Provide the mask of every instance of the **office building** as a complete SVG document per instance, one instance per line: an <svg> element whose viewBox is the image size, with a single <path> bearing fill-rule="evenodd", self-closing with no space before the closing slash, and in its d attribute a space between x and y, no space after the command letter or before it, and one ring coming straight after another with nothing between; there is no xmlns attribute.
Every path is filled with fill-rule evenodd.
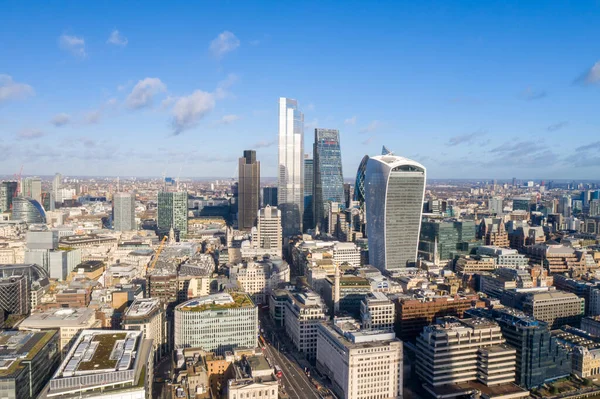
<svg viewBox="0 0 600 399"><path fill-rule="evenodd" d="M60 363L59 337L56 329L43 332L9 331L0 332L0 361L2 365L0 369L0 397L4 398L27 399L39 398L41 392Z"/></svg>
<svg viewBox="0 0 600 399"><path fill-rule="evenodd" d="M523 301L522 306L523 312L538 320L548 323L551 329L556 329L566 325L580 327L581 318L584 316L585 300L570 292L558 291L551 291L549 292L543 292L528 294Z"/></svg>
<svg viewBox="0 0 600 399"><path fill-rule="evenodd" d="M229 278L232 285L242 289L246 293L250 295L255 304L267 304L268 300L268 294L280 284L290 281L290 267L282 258L275 257L260 260L248 261L229 266Z"/></svg>
<svg viewBox="0 0 600 399"><path fill-rule="evenodd" d="M0 184L0 213L10 212L12 208L13 199L17 194L18 186L18 182L14 181L2 181Z"/></svg>
<svg viewBox="0 0 600 399"><path fill-rule="evenodd" d="M31 303L34 302L34 291L37 296L38 289L42 289L49 285L47 271L35 264L5 264L0 266L0 310L10 314L17 314L24 315L29 314L31 307Z"/></svg>
<svg viewBox="0 0 600 399"><path fill-rule="evenodd" d="M369 261L371 265L382 271L399 271L416 263L426 177L426 169L418 163L409 159L392 155L369 157L365 177L365 189L367 220L367 234L369 241Z"/></svg>
<svg viewBox="0 0 600 399"><path fill-rule="evenodd" d="M42 202L41 179L38 177L27 177L22 180L21 196L30 197L36 201L41 204Z"/></svg>
<svg viewBox="0 0 600 399"><path fill-rule="evenodd" d="M239 293L219 293L190 300L179 305L175 309L175 323L174 340L176 349L195 347L221 355L236 348L253 348L257 346L258 324L258 309L247 294Z"/></svg>
<svg viewBox="0 0 600 399"><path fill-rule="evenodd" d="M29 224L46 224L46 214L39 202L31 198L23 197L14 197L12 204L12 220L25 222Z"/></svg>
<svg viewBox="0 0 600 399"><path fill-rule="evenodd" d="M226 395L222 396L227 399L257 398L262 399L277 399L279 396L279 381L275 375L275 371L262 353L256 353L258 354L241 356L239 360L233 363L231 368L233 377L228 380L226 390Z"/></svg>
<svg viewBox="0 0 600 399"><path fill-rule="evenodd" d="M278 188L276 187L265 187L261 190L263 191L262 200L262 206L266 208L267 205L277 207L278 201Z"/></svg>
<svg viewBox="0 0 600 399"><path fill-rule="evenodd" d="M113 226L115 231L133 231L137 230L137 226L135 222L135 194L133 193L118 192L113 195Z"/></svg>
<svg viewBox="0 0 600 399"><path fill-rule="evenodd" d="M369 155L365 155L362 159L357 170L354 189L354 195L353 199L358 202L363 207L365 200L365 176L367 164L369 159Z"/></svg>
<svg viewBox="0 0 600 399"><path fill-rule="evenodd" d="M311 290L306 292L300 292L288 293L285 304L284 317L284 321L286 332L297 351L302 352L307 358L312 359L316 357L317 347L317 327L321 321L325 321L325 306L320 296Z"/></svg>
<svg viewBox="0 0 600 399"><path fill-rule="evenodd" d="M325 231L329 232L327 219L331 202L340 203L344 203L344 194L340 138L339 131L334 129L323 129L317 128L315 131L315 137L313 147L314 168L313 191L313 206L314 224L319 227L321 231Z"/></svg>
<svg viewBox="0 0 600 399"><path fill-rule="evenodd" d="M95 310L91 308L76 308L54 309L33 313L20 323L18 327L20 331L41 331L54 330L58 329L59 349L64 356L69 351L75 339L82 330L97 328L101 328L101 322L96 317Z"/></svg>
<svg viewBox="0 0 600 399"><path fill-rule="evenodd" d="M165 312L159 299L155 298L145 298L141 299L135 299L131 305L127 309L122 317L122 328L125 330L134 330L141 331L146 339L152 340L152 344L154 359L157 362L168 350L167 326L165 316Z"/></svg>
<svg viewBox="0 0 600 399"><path fill-rule="evenodd" d="M314 180L314 160L305 155L304 164L304 204L303 227L304 231L315 228L314 221L314 210L313 206L314 192L313 194L314 186L313 188Z"/></svg>
<svg viewBox="0 0 600 399"><path fill-rule="evenodd" d="M472 274L480 272L492 271L496 269L495 259L491 257L478 255L462 255L455 261L455 272L461 275L468 274Z"/></svg>
<svg viewBox="0 0 600 399"><path fill-rule="evenodd" d="M460 220L422 220L419 243L419 256L428 261L431 261L438 265L444 265L455 258L458 255L470 253L472 249L480 245L482 242L476 239L476 233L477 229L474 221Z"/></svg>
<svg viewBox="0 0 600 399"><path fill-rule="evenodd" d="M401 341L396 338L394 333L389 331L364 331L356 321L350 318L340 318L330 322L323 322L317 325L317 353L316 361L317 369L331 381L335 392L339 398L350 399L375 398L403 398L403 346Z"/></svg>
<svg viewBox="0 0 600 399"><path fill-rule="evenodd" d="M563 195L559 200L558 208L558 212L564 217L567 218L572 216L572 197L569 195Z"/></svg>
<svg viewBox="0 0 600 399"><path fill-rule="evenodd" d="M396 312L394 303L381 292L376 292L368 294L363 300L362 299L360 313L363 329L368 330L380 330L393 331L394 328Z"/></svg>
<svg viewBox="0 0 600 399"><path fill-rule="evenodd" d="M474 309L466 312L473 316L482 316L496 321L500 327L507 344L516 349L517 354L516 361L516 383L527 389L532 389L538 387L547 382L568 376L571 372L572 362L571 352L557 341L551 334L548 324L533 318L513 309L506 308L496 310Z"/></svg>
<svg viewBox="0 0 600 399"><path fill-rule="evenodd" d="M475 306L478 302L478 296L474 295L464 296L458 295L453 296L417 297L418 298L406 297L401 297L396 300L396 331L400 339L404 341L411 341L419 335L424 327L434 322L436 318L440 317L449 316L463 317L465 311Z"/></svg>
<svg viewBox="0 0 600 399"><path fill-rule="evenodd" d="M61 197L60 191L62 187L62 176L60 173L56 173L53 179L52 184L52 190L53 196L57 202L61 202L57 200Z"/></svg>
<svg viewBox="0 0 600 399"><path fill-rule="evenodd" d="M483 241L485 245L488 245L502 247L509 247L509 238L502 218L483 218L479 226L479 236Z"/></svg>
<svg viewBox="0 0 600 399"><path fill-rule="evenodd" d="M482 392L482 397L495 398L525 398L529 396L529 392L514 385L516 365L516 350L506 344L500 326L493 320L482 318L461 319L449 317L438 320L437 324L426 327L417 339L416 362L416 372L424 384L423 386L434 398L459 397L477 390Z"/></svg>
<svg viewBox="0 0 600 399"><path fill-rule="evenodd" d="M304 115L299 111L297 101L292 99L279 98L279 107L278 180L278 207L282 213L282 221L283 235L286 237L297 234L302 233L302 223L304 199L304 166L303 162L304 156Z"/></svg>
<svg viewBox="0 0 600 399"><path fill-rule="evenodd" d="M239 160L238 173L239 177L238 190L238 229L244 231L249 231L256 225L256 217L260 202L260 162L256 160L256 151L252 150L245 150L242 157Z"/></svg>
<svg viewBox="0 0 600 399"><path fill-rule="evenodd" d="M188 227L188 194L185 192L158 192L158 205L157 226L160 231L165 232L169 232L171 228L179 232L180 236L184 238L187 233Z"/></svg>
<svg viewBox="0 0 600 399"><path fill-rule="evenodd" d="M503 213L503 198L499 197L493 197L489 199L489 210L491 214L496 215L502 215Z"/></svg>
<svg viewBox="0 0 600 399"><path fill-rule="evenodd" d="M527 197L516 197L514 198L513 199L513 211L521 210L529 212L530 210L530 206L531 198Z"/></svg>
<svg viewBox="0 0 600 399"><path fill-rule="evenodd" d="M152 341L143 337L142 331L122 330L90 330L82 331L40 397L45 398L73 399L84 398L144 399L152 397L153 369Z"/></svg>
<svg viewBox="0 0 600 399"><path fill-rule="evenodd" d="M259 248L272 255L281 257L282 253L282 215L280 210L276 207L267 206L266 207L258 211L257 222L257 227L252 229L252 242L254 247Z"/></svg>

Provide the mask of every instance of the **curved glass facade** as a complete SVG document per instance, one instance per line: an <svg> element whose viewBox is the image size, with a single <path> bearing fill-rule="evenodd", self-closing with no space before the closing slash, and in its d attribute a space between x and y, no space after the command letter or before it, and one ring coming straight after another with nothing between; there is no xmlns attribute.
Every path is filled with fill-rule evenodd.
<svg viewBox="0 0 600 399"><path fill-rule="evenodd" d="M45 212L43 208L39 202L31 198L25 197L18 197L13 200L12 209L12 220L18 220L23 221L29 224L38 223L46 223L46 217Z"/></svg>
<svg viewBox="0 0 600 399"><path fill-rule="evenodd" d="M367 234L369 241L369 260L371 265L381 270L397 270L405 268L416 262L426 177L426 171L424 167L416 162L406 158L390 155L369 157L365 175L365 197L367 217Z"/></svg>
<svg viewBox="0 0 600 399"><path fill-rule="evenodd" d="M355 184L354 197L354 201L358 201L362 204L365 200L365 175L368 159L369 161L369 156L365 155L362 159L359 165L357 172Z"/></svg>

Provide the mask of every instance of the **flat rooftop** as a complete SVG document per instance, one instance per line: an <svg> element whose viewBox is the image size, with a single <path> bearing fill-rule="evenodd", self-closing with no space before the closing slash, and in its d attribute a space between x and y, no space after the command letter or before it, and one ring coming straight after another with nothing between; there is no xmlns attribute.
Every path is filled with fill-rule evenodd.
<svg viewBox="0 0 600 399"><path fill-rule="evenodd" d="M194 311L215 310L232 308L253 307L255 306L253 302L247 294L243 293L219 293L192 299L177 306L177 309L183 311Z"/></svg>
<svg viewBox="0 0 600 399"><path fill-rule="evenodd" d="M57 333L56 331L38 332L12 331L4 331L0 333L0 378L9 378L18 374L24 366L21 361L31 361L37 354L52 338Z"/></svg>
<svg viewBox="0 0 600 399"><path fill-rule="evenodd" d="M160 307L160 300L157 298L144 298L142 299L135 299L131 306L127 310L125 313L125 317L129 318L142 317L149 315L151 312Z"/></svg>
<svg viewBox="0 0 600 399"><path fill-rule="evenodd" d="M33 313L22 322L19 326L19 328L47 328L66 327L73 327L86 326L91 317L95 317L95 309L85 308L75 308L53 309L43 312L37 313Z"/></svg>

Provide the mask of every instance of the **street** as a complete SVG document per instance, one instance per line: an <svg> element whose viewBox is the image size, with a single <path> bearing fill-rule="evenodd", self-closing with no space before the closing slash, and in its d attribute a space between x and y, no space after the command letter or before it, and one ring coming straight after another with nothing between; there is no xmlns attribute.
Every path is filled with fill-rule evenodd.
<svg viewBox="0 0 600 399"><path fill-rule="evenodd" d="M171 373L171 359L170 355L165 355L155 366L154 370L153 393L153 398L162 399L170 399L172 396L171 388L171 384L164 382L165 379L171 378L170 371ZM155 382L158 379L163 382Z"/></svg>

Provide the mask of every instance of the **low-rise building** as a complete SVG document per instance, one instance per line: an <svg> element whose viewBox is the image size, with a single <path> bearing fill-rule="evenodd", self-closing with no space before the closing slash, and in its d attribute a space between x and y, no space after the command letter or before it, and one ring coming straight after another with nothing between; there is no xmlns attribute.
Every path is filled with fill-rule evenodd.
<svg viewBox="0 0 600 399"><path fill-rule="evenodd" d="M528 294L525 298L522 305L523 311L536 319L548 323L551 329L556 329L565 325L580 326L581 319L584 314L584 300L571 293L556 290L547 292Z"/></svg>
<svg viewBox="0 0 600 399"><path fill-rule="evenodd" d="M361 318L363 330L393 330L395 321L395 305L386 295L380 292L374 292L362 300L361 307Z"/></svg>
<svg viewBox="0 0 600 399"><path fill-rule="evenodd" d="M286 331L297 351L304 353L310 359L315 358L317 349L317 327L321 321L325 321L325 305L319 295L311 291L297 293L288 293L284 315L284 322Z"/></svg>
<svg viewBox="0 0 600 399"><path fill-rule="evenodd" d="M244 356L233 364L233 369L234 377L228 381L226 399L260 398L263 399L278 399L278 381L274 374L274 370L269 364L262 354L256 354L251 356Z"/></svg>
<svg viewBox="0 0 600 399"><path fill-rule="evenodd" d="M456 261L455 265L455 269L456 273L463 274L473 274L479 272L488 271L492 271L496 269L496 263L494 258L486 256L476 255L461 255Z"/></svg>

